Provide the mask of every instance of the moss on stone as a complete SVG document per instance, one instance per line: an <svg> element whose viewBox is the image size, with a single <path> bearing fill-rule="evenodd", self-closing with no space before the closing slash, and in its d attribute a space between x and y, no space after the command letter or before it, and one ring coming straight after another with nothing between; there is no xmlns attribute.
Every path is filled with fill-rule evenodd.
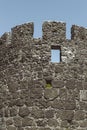
<svg viewBox="0 0 87 130"><path fill-rule="evenodd" d="M48 88L52 88L52 85L50 84L46 84L45 87Z"/></svg>

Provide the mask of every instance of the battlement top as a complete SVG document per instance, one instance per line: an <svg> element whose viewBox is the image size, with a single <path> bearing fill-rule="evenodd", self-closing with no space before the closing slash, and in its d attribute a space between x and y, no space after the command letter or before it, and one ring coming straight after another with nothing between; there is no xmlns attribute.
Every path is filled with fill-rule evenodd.
<svg viewBox="0 0 87 130"><path fill-rule="evenodd" d="M32 38L33 38L34 30L34 24L32 21L31 23L27 23L13 27L11 30L12 31L8 33L4 33L1 37L0 40L0 44L3 43L8 43L11 41L9 40L16 41L20 39L28 39L28 40ZM65 40L66 38L66 23L62 22L50 21L45 21L42 26L42 39L45 40L60 39ZM72 25L71 30L71 40L87 40L87 30L86 28L75 25Z"/></svg>

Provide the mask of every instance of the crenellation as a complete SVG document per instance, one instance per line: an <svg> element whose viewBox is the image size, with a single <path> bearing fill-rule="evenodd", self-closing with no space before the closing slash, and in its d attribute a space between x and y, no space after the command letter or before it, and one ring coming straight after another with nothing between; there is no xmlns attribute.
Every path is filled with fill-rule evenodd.
<svg viewBox="0 0 87 130"><path fill-rule="evenodd" d="M74 40L83 40L81 41L86 40L87 40L87 29L83 27L80 27L76 25L73 25L71 28L71 39Z"/></svg>
<svg viewBox="0 0 87 130"><path fill-rule="evenodd" d="M66 37L66 24L64 23L58 22L52 21L54 22L44 22L42 27L43 35L43 40L48 40L49 39L53 41L53 40L57 39L60 40L58 39L63 39L63 41Z"/></svg>
<svg viewBox="0 0 87 130"><path fill-rule="evenodd" d="M0 130L86 130L87 128L87 80L87 29L80 27L74 24L71 29L71 39L66 39L66 23L58 22L54 21L52 22L44 22L42 26L43 35L42 38L37 38L37 39L33 37L34 27L34 23L26 23L12 28L11 32L3 34L0 39ZM51 62L51 49L60 50L60 62Z"/></svg>
<svg viewBox="0 0 87 130"><path fill-rule="evenodd" d="M12 43L17 42L19 41L20 42L21 41L21 42L25 42L25 40L29 40L30 39L33 38L34 26L33 23L26 23L26 24L22 24L22 25L17 26L11 29L12 32ZM24 41L23 41L24 40Z"/></svg>
<svg viewBox="0 0 87 130"><path fill-rule="evenodd" d="M11 43L11 32L8 32L7 34L7 32L3 34L0 39L0 44L6 44L6 45Z"/></svg>

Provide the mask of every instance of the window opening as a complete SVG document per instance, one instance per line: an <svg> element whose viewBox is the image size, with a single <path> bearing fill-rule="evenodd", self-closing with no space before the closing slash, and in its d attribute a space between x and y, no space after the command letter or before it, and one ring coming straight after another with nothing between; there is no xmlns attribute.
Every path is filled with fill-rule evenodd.
<svg viewBox="0 0 87 130"><path fill-rule="evenodd" d="M60 46L51 46L51 62L55 62L59 63L61 60L61 50Z"/></svg>

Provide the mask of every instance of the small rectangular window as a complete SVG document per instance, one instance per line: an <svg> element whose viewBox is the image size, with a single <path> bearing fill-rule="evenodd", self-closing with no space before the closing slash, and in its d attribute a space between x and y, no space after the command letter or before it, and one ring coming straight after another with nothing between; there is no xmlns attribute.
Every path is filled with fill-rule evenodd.
<svg viewBox="0 0 87 130"><path fill-rule="evenodd" d="M51 62L59 63L61 60L61 50L60 46L51 46Z"/></svg>

